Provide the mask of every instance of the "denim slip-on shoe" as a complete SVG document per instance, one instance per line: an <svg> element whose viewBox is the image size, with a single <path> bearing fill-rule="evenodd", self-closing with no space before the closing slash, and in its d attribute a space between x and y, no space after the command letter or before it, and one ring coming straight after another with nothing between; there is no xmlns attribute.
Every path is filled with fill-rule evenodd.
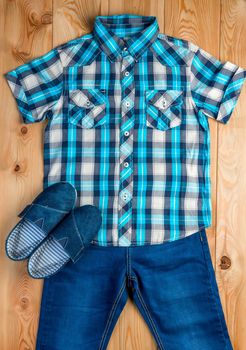
<svg viewBox="0 0 246 350"><path fill-rule="evenodd" d="M84 249L88 247L100 228L102 219L101 214L98 208L92 205L86 205L76 208L71 211L55 228L45 240L34 252L30 257L28 261L28 271L31 277L36 278L46 278L59 272L70 260L74 263L82 256Z"/></svg>
<svg viewBox="0 0 246 350"><path fill-rule="evenodd" d="M37 196L32 203L26 206L23 211L18 214L21 219L9 234L6 240L6 253L9 258L13 260L23 260L29 257L30 255L55 226L74 208L76 202L77 194L76 189L70 183L64 182L59 182L48 187Z"/></svg>

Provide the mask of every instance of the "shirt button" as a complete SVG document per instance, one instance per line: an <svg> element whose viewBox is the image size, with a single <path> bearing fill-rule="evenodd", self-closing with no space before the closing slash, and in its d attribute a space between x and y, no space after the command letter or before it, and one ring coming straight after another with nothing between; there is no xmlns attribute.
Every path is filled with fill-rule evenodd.
<svg viewBox="0 0 246 350"><path fill-rule="evenodd" d="M91 102L90 104L90 101L87 101L86 104L88 106L90 106Z"/></svg>
<svg viewBox="0 0 246 350"><path fill-rule="evenodd" d="M123 50L126 51L127 51L127 47L124 47Z"/></svg>
<svg viewBox="0 0 246 350"><path fill-rule="evenodd" d="M128 196L125 192L123 195L123 199L126 200L127 200Z"/></svg>
<svg viewBox="0 0 246 350"><path fill-rule="evenodd" d="M128 101L125 102L126 107L129 107L130 106L130 102Z"/></svg>
<svg viewBox="0 0 246 350"><path fill-rule="evenodd" d="M163 99L163 107L166 107L166 103L167 105L166 99Z"/></svg>
<svg viewBox="0 0 246 350"><path fill-rule="evenodd" d="M124 167L127 167L125 168L129 167L129 163L128 162L124 162Z"/></svg>
<svg viewBox="0 0 246 350"><path fill-rule="evenodd" d="M126 71L125 74L125 76L129 76L130 72L129 74L129 71Z"/></svg>
<svg viewBox="0 0 246 350"><path fill-rule="evenodd" d="M124 134L127 138L129 136L129 132L127 131L125 131Z"/></svg>

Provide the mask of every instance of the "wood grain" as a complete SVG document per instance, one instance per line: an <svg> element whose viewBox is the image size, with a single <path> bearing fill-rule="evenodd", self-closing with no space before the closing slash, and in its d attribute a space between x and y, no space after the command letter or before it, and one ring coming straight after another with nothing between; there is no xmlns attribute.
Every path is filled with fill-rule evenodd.
<svg viewBox="0 0 246 350"><path fill-rule="evenodd" d="M232 61L246 68L246 2L242 0L117 0L82 0L78 1L66 0L18 0L14 1L0 0L1 52L0 71L2 73L46 52L56 45L86 33L92 29L95 15L103 15L129 13L157 16L161 32L190 40L220 59ZM42 188L43 167L42 162L42 139L44 125L22 125L12 96L1 74L0 79L1 94L0 99L0 234L0 274L1 278L0 293L0 350L34 350L39 314L42 283L31 279L27 276L25 263L15 263L5 257L4 246L6 235L17 221L17 214ZM245 275L246 251L246 237L245 233L246 221L245 209L246 187L246 93L245 88L232 118L227 127L209 120L211 134L211 164L213 223L208 230L211 251L228 326L235 350L246 350L245 316L246 312L246 279ZM157 347L150 332L133 303L128 302L115 328L108 347L109 350L155 350ZM223 271L220 265L222 256L230 257L231 267Z"/></svg>
<svg viewBox="0 0 246 350"><path fill-rule="evenodd" d="M216 229L217 245L216 253L217 269L217 278L228 326L235 350L246 349L245 325L246 305L246 276L245 272L246 260L246 237L245 233L246 221L246 211L245 207L246 191L246 107L246 90L245 87L241 93L240 99L229 125L225 127L219 125L218 142L218 155L217 198L218 204ZM221 59L232 61L246 68L246 2L241 0L239 1L222 1L220 47L220 53ZM221 256L228 256L231 260L231 268L227 270L221 270L219 266L221 261Z"/></svg>

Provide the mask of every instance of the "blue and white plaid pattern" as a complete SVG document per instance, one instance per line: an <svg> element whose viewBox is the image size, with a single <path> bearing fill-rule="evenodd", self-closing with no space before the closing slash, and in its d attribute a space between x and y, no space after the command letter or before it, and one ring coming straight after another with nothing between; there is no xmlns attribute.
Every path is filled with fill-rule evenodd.
<svg viewBox="0 0 246 350"><path fill-rule="evenodd" d="M5 74L25 123L48 119L44 140L44 186L61 181L68 181L76 187L78 194L77 205L94 204L100 208L103 220L102 225L94 244L121 246L153 244L176 240L194 233L200 229L211 225L210 152L210 140L208 116L224 124L228 121L234 108L246 76L244 69L230 62L222 62L190 42L161 34L155 17L130 15L96 16L93 32L56 47L49 52Z"/></svg>

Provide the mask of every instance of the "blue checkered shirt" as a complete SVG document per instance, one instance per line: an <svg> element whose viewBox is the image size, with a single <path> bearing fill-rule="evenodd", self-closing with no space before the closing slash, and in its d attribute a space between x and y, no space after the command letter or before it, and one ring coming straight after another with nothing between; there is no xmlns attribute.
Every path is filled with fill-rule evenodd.
<svg viewBox="0 0 246 350"><path fill-rule="evenodd" d="M210 142L208 117L226 125L231 116L246 76L244 69L228 61L222 62L191 42L159 33L159 26L155 17L123 14L111 16L97 16L92 32L58 46L42 56L34 59L4 74L17 103L18 108L25 123L32 123L47 120L44 138L44 187L60 181L67 181L75 185L78 193L77 205L94 204L100 208L103 220L101 228L93 243L102 246L112 245L119 246L158 244L183 238L211 225Z"/></svg>

